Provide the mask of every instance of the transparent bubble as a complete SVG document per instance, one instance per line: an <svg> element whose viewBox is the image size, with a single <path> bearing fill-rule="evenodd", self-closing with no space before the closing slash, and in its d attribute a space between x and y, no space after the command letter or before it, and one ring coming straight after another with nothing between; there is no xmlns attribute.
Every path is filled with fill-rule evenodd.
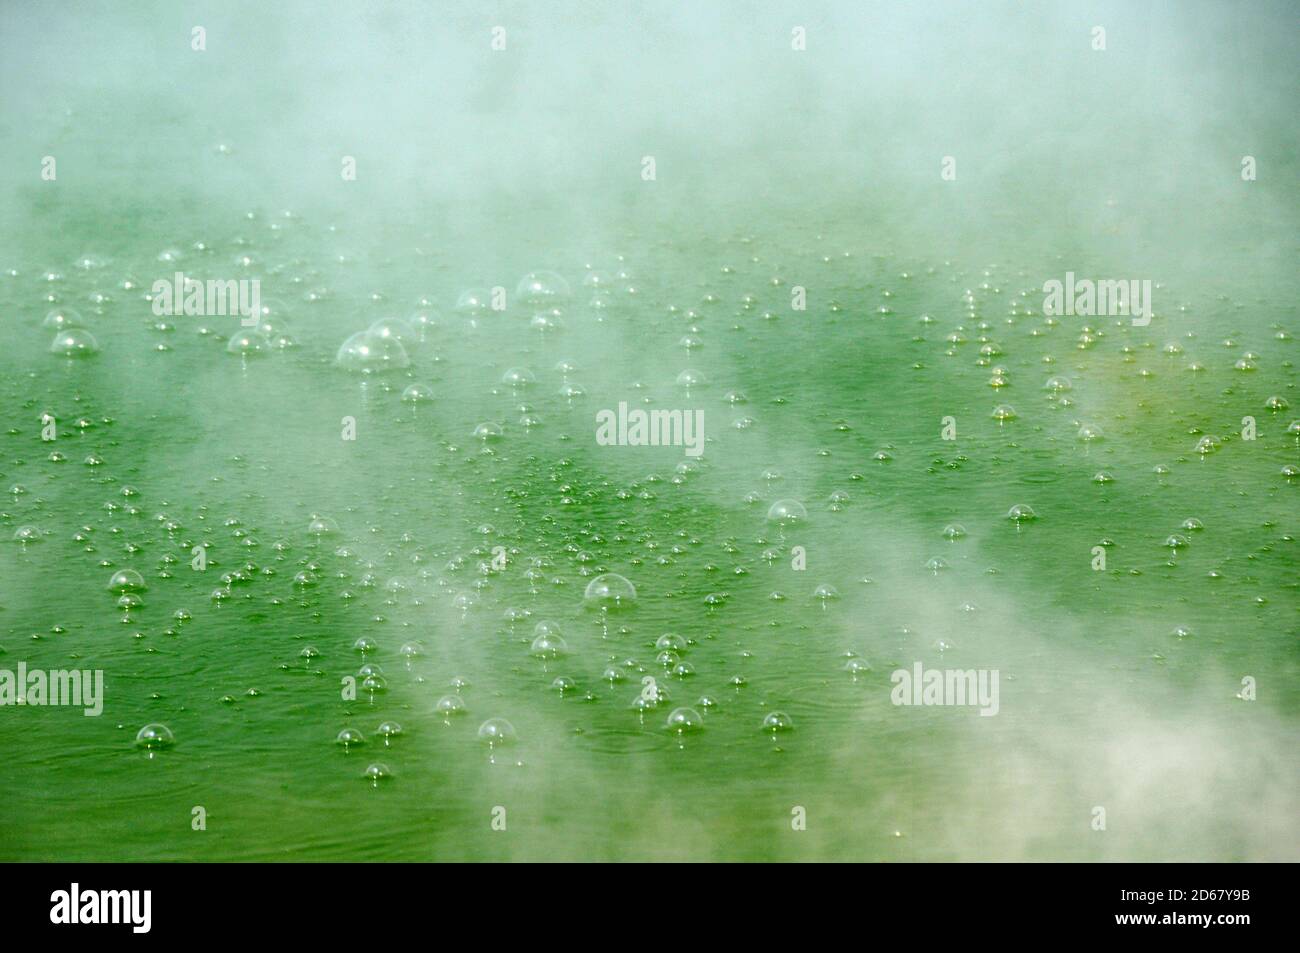
<svg viewBox="0 0 1300 953"><path fill-rule="evenodd" d="M577 684L573 678L566 676L558 676L552 681L551 688L562 694L576 690Z"/></svg>
<svg viewBox="0 0 1300 953"><path fill-rule="evenodd" d="M680 372L676 379L676 385L689 391L690 389L703 387L707 384L707 380L705 376L702 372L691 369L687 369Z"/></svg>
<svg viewBox="0 0 1300 953"><path fill-rule="evenodd" d="M567 301L571 295L568 283L559 275L550 271L540 270L528 273L521 280L516 290L516 296L521 302L534 307L540 307Z"/></svg>
<svg viewBox="0 0 1300 953"><path fill-rule="evenodd" d="M548 627L546 623L539 623L535 631L537 633L530 646L530 654L536 658L549 659L558 658L568 653L568 645L555 627Z"/></svg>
<svg viewBox="0 0 1300 953"><path fill-rule="evenodd" d="M532 371L527 368L519 367L512 367L505 372L501 379L502 383L513 388L523 388L535 383L536 378Z"/></svg>
<svg viewBox="0 0 1300 953"><path fill-rule="evenodd" d="M436 704L435 709L441 716L448 717L465 714L467 713L467 708L463 700L458 695L449 695L441 697Z"/></svg>
<svg viewBox="0 0 1300 953"><path fill-rule="evenodd" d="M807 511L803 504L793 499L782 499L773 503L769 509L767 515L768 520L784 526L801 522L807 519Z"/></svg>
<svg viewBox="0 0 1300 953"><path fill-rule="evenodd" d="M784 732L792 730L794 726L791 717L784 713L779 711L774 711L767 714L764 718L762 724L762 730L772 733Z"/></svg>
<svg viewBox="0 0 1300 953"><path fill-rule="evenodd" d="M98 353L99 347L93 335L87 330L83 328L70 327L59 331L55 336L49 348L50 352L71 358L76 358L93 356Z"/></svg>
<svg viewBox="0 0 1300 953"><path fill-rule="evenodd" d="M367 333L374 337L387 340L395 340L407 348L413 347L419 340L419 336L416 330L407 322L394 317L387 317L376 321L370 327Z"/></svg>
<svg viewBox="0 0 1300 953"><path fill-rule="evenodd" d="M584 601L587 605L608 609L624 608L634 603L637 597L636 589L628 579L615 573L605 573L597 576L588 583L584 595Z"/></svg>
<svg viewBox="0 0 1300 953"><path fill-rule="evenodd" d="M478 315L488 310L490 306L490 300L489 293L483 289L469 289L461 293L453 310L458 314L471 315Z"/></svg>
<svg viewBox="0 0 1300 953"><path fill-rule="evenodd" d="M402 727L396 721L384 721L376 728L376 733L384 738L386 746L391 744L391 740L402 734Z"/></svg>
<svg viewBox="0 0 1300 953"><path fill-rule="evenodd" d="M271 343L268 338L255 329L245 329L232 334L227 343L226 351L230 354L246 357L264 353L270 349Z"/></svg>
<svg viewBox="0 0 1300 953"><path fill-rule="evenodd" d="M688 707L680 707L673 710L668 717L666 723L666 728L679 735L689 732L697 731L703 729L703 718L695 709Z"/></svg>
<svg viewBox="0 0 1300 953"><path fill-rule="evenodd" d="M946 525L942 532L943 537L950 540L954 540L963 538L968 534L965 528L962 524L956 523Z"/></svg>
<svg viewBox="0 0 1300 953"><path fill-rule="evenodd" d="M401 342L395 337L365 331L353 334L342 345L336 355L335 364L348 371L368 374L408 368L411 360Z"/></svg>
<svg viewBox="0 0 1300 953"><path fill-rule="evenodd" d="M514 727L508 720L501 718L490 718L481 724L477 733L478 738L494 748L498 746L512 744L517 738Z"/></svg>
<svg viewBox="0 0 1300 953"><path fill-rule="evenodd" d="M355 729L347 728L340 731L336 737L336 744L342 745L346 751L349 747L364 745L365 739L361 732Z"/></svg>
<svg viewBox="0 0 1300 953"><path fill-rule="evenodd" d="M110 591L121 593L143 591L147 588L144 580L140 573L132 569L122 569L113 574L108 585Z"/></svg>
<svg viewBox="0 0 1300 953"><path fill-rule="evenodd" d="M686 639L680 635L673 633L665 633L659 637L656 643L656 649L661 650L668 650L683 653L688 649L688 643Z"/></svg>
<svg viewBox="0 0 1300 953"><path fill-rule="evenodd" d="M316 537L320 537L334 534L338 532L338 525L332 518L323 516L316 516L309 523L307 529L308 534Z"/></svg>
<svg viewBox="0 0 1300 953"><path fill-rule="evenodd" d="M27 525L18 528L14 533L13 539L23 545L40 541L42 537L40 531L34 526Z"/></svg>
<svg viewBox="0 0 1300 953"><path fill-rule="evenodd" d="M536 312L530 320L530 327L535 330L543 332L552 332L564 329L563 313L558 309L553 308Z"/></svg>
<svg viewBox="0 0 1300 953"><path fill-rule="evenodd" d="M1016 504L1011 507L1007 514L1007 518L1018 524L1024 522L1035 520L1037 517L1032 507L1027 504Z"/></svg>
<svg viewBox="0 0 1300 953"><path fill-rule="evenodd" d="M1017 418L1016 410L1008 404L1000 404L993 410L991 415L993 419L1001 421L1012 420Z"/></svg>
<svg viewBox="0 0 1300 953"><path fill-rule="evenodd" d="M434 391L430 386L422 384L416 383L407 386L402 393L401 400L407 403L415 403L428 402L434 400Z"/></svg>
<svg viewBox="0 0 1300 953"><path fill-rule="evenodd" d="M288 310L283 303L275 299L264 299L260 306L256 328L258 332L269 338L289 331Z"/></svg>
<svg viewBox="0 0 1300 953"><path fill-rule="evenodd" d="M835 600L841 597L836 587L828 583L824 583L817 586L812 594L813 598L825 604L826 602Z"/></svg>
<svg viewBox="0 0 1300 953"><path fill-rule="evenodd" d="M393 773L387 765L382 763L377 762L369 765L365 770L363 777L377 786L379 782L393 779Z"/></svg>
<svg viewBox="0 0 1300 953"><path fill-rule="evenodd" d="M137 734L135 741L137 747L149 749L159 749L169 747L174 744L175 739L171 730L161 723L150 723L141 728Z"/></svg>
<svg viewBox="0 0 1300 953"><path fill-rule="evenodd" d="M497 424L490 422L485 422L477 425L474 430L472 436L477 439L486 442L498 440L503 434L502 428Z"/></svg>
<svg viewBox="0 0 1300 953"><path fill-rule="evenodd" d="M44 317L42 325L45 329L53 331L61 331L66 329L84 327L85 323L79 312L70 308L59 308L49 311Z"/></svg>

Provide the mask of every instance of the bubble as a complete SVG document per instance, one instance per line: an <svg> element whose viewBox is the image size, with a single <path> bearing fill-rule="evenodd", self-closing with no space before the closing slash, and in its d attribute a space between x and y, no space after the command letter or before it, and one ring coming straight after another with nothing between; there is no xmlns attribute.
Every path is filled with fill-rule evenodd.
<svg viewBox="0 0 1300 953"><path fill-rule="evenodd" d="M490 718L481 724L477 733L479 739L486 742L490 748L511 744L516 740L516 733L512 724L504 718Z"/></svg>
<svg viewBox="0 0 1300 953"><path fill-rule="evenodd" d="M1185 548L1191 544L1187 537L1181 534L1172 534L1165 539L1163 544L1166 548L1175 549Z"/></svg>
<svg viewBox="0 0 1300 953"><path fill-rule="evenodd" d="M384 738L386 747L391 744L391 740L401 735L402 731L401 725L393 721L384 721L376 728L376 733Z"/></svg>
<svg viewBox="0 0 1300 953"><path fill-rule="evenodd" d="M312 518L307 528L308 534L317 537L332 535L338 532L338 525L332 518L320 516Z"/></svg>
<svg viewBox="0 0 1300 953"><path fill-rule="evenodd" d="M379 782L393 779L393 774L390 768L385 764L377 762L369 765L365 770L363 777L377 786Z"/></svg>
<svg viewBox="0 0 1300 953"><path fill-rule="evenodd" d="M401 342L395 337L387 337L365 331L352 334L338 350L335 361L338 366L350 372L369 374L408 368L410 364L409 357Z"/></svg>
<svg viewBox="0 0 1300 953"><path fill-rule="evenodd" d="M680 707L673 710L668 717L666 723L666 728L679 735L703 729L703 718L695 709L688 707Z"/></svg>
<svg viewBox="0 0 1300 953"><path fill-rule="evenodd" d="M1032 507L1027 504L1016 504L1011 507L1007 514L1007 518L1018 524L1024 522L1036 520L1037 516Z"/></svg>
<svg viewBox="0 0 1300 953"><path fill-rule="evenodd" d="M366 333L373 338L392 341L396 341L406 348L412 347L419 342L419 336L415 329L407 322L394 316L376 320L370 327Z"/></svg>
<svg viewBox="0 0 1300 953"><path fill-rule="evenodd" d="M608 609L617 609L627 607L634 603L637 597L636 589L628 579L615 573L604 573L595 577L588 583L584 595L584 601L587 605Z"/></svg>
<svg viewBox="0 0 1300 953"><path fill-rule="evenodd" d="M172 746L175 740L172 731L164 725L159 723L150 723L141 728L137 734L135 741L136 746L147 749L160 749Z"/></svg>
<svg viewBox="0 0 1300 953"><path fill-rule="evenodd" d="M502 383L513 388L520 389L534 384L536 379L532 371L527 368L521 367L512 367L505 372L501 379Z"/></svg>
<svg viewBox="0 0 1300 953"><path fill-rule="evenodd" d="M1194 517L1189 517L1181 523L1181 528L1187 531L1200 531L1204 529L1204 525L1201 520Z"/></svg>
<svg viewBox="0 0 1300 953"><path fill-rule="evenodd" d="M767 519L783 526L790 525L807 520L807 511L803 504L793 499L782 499L773 503L767 512Z"/></svg>
<svg viewBox="0 0 1300 953"><path fill-rule="evenodd" d="M485 422L477 425L473 431L472 436L477 439L486 443L499 439L503 434L502 428L497 424L490 422Z"/></svg>
<svg viewBox="0 0 1300 953"><path fill-rule="evenodd" d="M40 531L34 526L27 525L18 528L14 533L13 539L23 545L41 541L41 536Z"/></svg>
<svg viewBox="0 0 1300 953"><path fill-rule="evenodd" d="M238 331L228 339L226 350L229 354L245 357L263 353L270 347L270 341L255 329Z"/></svg>
<svg viewBox="0 0 1300 953"><path fill-rule="evenodd" d="M1054 376L1048 380L1044 386L1046 390L1056 393L1067 392L1072 389L1072 384L1068 378L1059 376Z"/></svg>
<svg viewBox="0 0 1300 953"><path fill-rule="evenodd" d="M1088 424L1084 424L1079 427L1077 434L1078 439L1085 442L1093 442L1103 439L1103 435L1100 429L1094 425Z"/></svg>
<svg viewBox="0 0 1300 953"><path fill-rule="evenodd" d="M564 326L563 313L558 307L535 312L530 321L530 328L542 332L549 332L562 330Z"/></svg>
<svg viewBox="0 0 1300 953"><path fill-rule="evenodd" d="M707 385L707 379L703 373L692 369L687 369L680 372L676 379L676 385L689 391L692 388L698 388Z"/></svg>
<svg viewBox="0 0 1300 953"><path fill-rule="evenodd" d="M539 270L530 272L521 279L516 290L516 297L524 303L533 307L542 307L567 301L571 295L568 283L559 275L551 271Z"/></svg>
<svg viewBox="0 0 1300 953"><path fill-rule="evenodd" d="M458 695L447 695L439 699L435 706L435 710L444 717L448 717L466 714L467 710L465 703Z"/></svg>
<svg viewBox="0 0 1300 953"><path fill-rule="evenodd" d="M812 594L813 598L823 603L823 607L826 602L839 599L840 595L835 586L827 583L824 583L817 586Z"/></svg>
<svg viewBox="0 0 1300 953"><path fill-rule="evenodd" d="M1282 411L1289 408L1289 403L1284 397L1274 395L1268 398L1265 402L1266 409L1273 411Z"/></svg>
<svg viewBox="0 0 1300 953"><path fill-rule="evenodd" d="M354 746L359 746L365 744L365 739L361 732L355 729L347 728L340 731L336 737L336 743L344 747L345 751Z"/></svg>
<svg viewBox="0 0 1300 953"><path fill-rule="evenodd" d="M98 353L99 347L93 335L87 330L83 328L65 328L56 334L49 348L50 352L71 358L89 357Z"/></svg>
<svg viewBox="0 0 1300 953"><path fill-rule="evenodd" d="M680 635L673 633L665 633L658 638L655 644L657 650L667 650L682 653L686 652L688 648L688 641Z"/></svg>
<svg viewBox="0 0 1300 953"><path fill-rule="evenodd" d="M546 622L540 622L535 629L535 637L530 646L530 654L535 657L545 659L552 659L560 657L568 653L568 646L556 627Z"/></svg>
<svg viewBox="0 0 1300 953"><path fill-rule="evenodd" d="M552 689L558 692L562 695L569 692L576 690L577 684L575 680L570 677L564 676L557 676L553 681L551 685Z"/></svg>
<svg viewBox="0 0 1300 953"><path fill-rule="evenodd" d="M1017 419L1017 415L1013 407L1007 404L1000 404L993 409L991 418L1001 421Z"/></svg>
<svg viewBox="0 0 1300 953"><path fill-rule="evenodd" d="M1205 435L1200 438L1194 448L1195 452L1203 456L1217 451L1221 445L1221 441L1216 436L1210 435Z"/></svg>
<svg viewBox="0 0 1300 953"><path fill-rule="evenodd" d="M428 402L434 400L434 392L432 388L427 385L416 383L407 386L402 393L401 398L402 402L411 403Z"/></svg>
<svg viewBox="0 0 1300 953"><path fill-rule="evenodd" d="M767 714L764 718L762 724L762 729L770 733L786 732L792 730L794 726L791 718L785 713L778 711L774 711Z"/></svg>
<svg viewBox="0 0 1300 953"><path fill-rule="evenodd" d="M864 660L857 658L852 658L847 661L843 669L856 677L860 675L871 673L873 670L871 665Z"/></svg>
<svg viewBox="0 0 1300 953"><path fill-rule="evenodd" d="M58 308L48 312L43 319L42 327L48 330L59 332L68 329L85 327L85 323L80 313L70 308Z"/></svg>
<svg viewBox="0 0 1300 953"><path fill-rule="evenodd" d="M108 585L110 591L121 593L143 591L147 588L143 578L140 573L132 569L122 569L113 574Z"/></svg>
<svg viewBox="0 0 1300 953"><path fill-rule="evenodd" d="M968 534L963 524L954 523L946 525L942 532L943 537L950 540L955 540L963 538Z"/></svg>
<svg viewBox="0 0 1300 953"><path fill-rule="evenodd" d="M478 315L489 309L490 304L488 291L481 289L468 289L460 294L453 309L456 313L466 315Z"/></svg>

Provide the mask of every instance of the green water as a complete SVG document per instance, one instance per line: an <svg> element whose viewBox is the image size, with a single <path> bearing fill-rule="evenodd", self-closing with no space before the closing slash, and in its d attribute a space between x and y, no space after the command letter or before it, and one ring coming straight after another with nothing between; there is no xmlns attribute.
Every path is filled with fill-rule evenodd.
<svg viewBox="0 0 1300 953"><path fill-rule="evenodd" d="M6 47L54 47L100 25L123 53L156 48L175 91L143 65L94 74L103 52L48 87L7 68L4 82L50 107L35 127L18 122L35 100L13 107L1 249L0 668L103 670L103 715L71 707L0 708L0 860L1220 860L1296 859L1297 597L1297 420L1294 149L1279 99L1257 96L1248 124L1269 174L1243 183L1233 136L1214 154L1202 142L1080 143L1024 77L1014 77L1059 162L1011 181L987 172L1009 154L989 102L948 147L917 144L919 126L894 128L895 152L858 148L833 103L795 122L841 136L826 150L798 140L748 154L718 128L727 109L695 104L696 145L661 146L657 181L641 179L636 130L662 130L654 109L610 116L615 94L589 88L575 62L615 69L634 13L585 6L562 15L518 8L521 65L506 79L477 51L444 69L465 93L445 136L428 133L404 91L370 126L358 101L314 101L302 44L375 63L342 25L305 28L249 10L208 27L262 22L253 49L283 44L251 74L212 43L204 73L187 72L189 19L67 20L53 40L13 12ZM297 345L242 358L226 352L238 318L155 314L145 294L179 268L198 278L257 278ZM1155 63L1174 73L1204 41L1178 16L1131 22L1112 10L1112 36L1146 36L1147 48L1106 75L1084 44L1062 68L1096 105ZM393 7L369 21L370 43L421 77L438 70L416 51L488 41L466 8L421 35L438 14ZM1043 281L1078 276L1153 279L1151 325L1119 317L1043 316ZM597 411L630 405L704 411L705 451L596 444ZM549 113L538 46L568 33L597 40L587 62L568 48L554 89L588 89L597 131L569 130L568 146L628 140L626 162L524 134L582 122ZM999 709L892 704L891 673L915 665L1000 673ZM380 318L420 315L407 369L362 376L335 366L339 345ZM544 267L568 281L559 329L541 332L515 292L521 275ZM769 92L817 90L848 67L850 46L767 79ZM47 311L76 309L100 350L80 360L51 354ZM702 44L686 15L647 27L648 71L681 64L670 40ZM584 589L605 571L632 581L636 603L607 614L584 604ZM902 25L899 42L935 67L963 40ZM1224 41L1243 54L1282 45L1263 11ZM466 288L505 287L507 308L469 316L452 307ZM142 605L124 612L108 580L124 567L143 574ZM540 660L529 649L539 622L558 625L568 654ZM437 141L445 182L392 143ZM364 664L380 666L387 689L343 697ZM788 44L787 18L769 13L768 69ZM493 717L511 722L515 743L492 748L477 733ZM766 518L777 500L800 500L808 517L785 527ZM337 155L360 152L362 174L342 192ZM1252 80L1270 94L1295 78L1293 62ZM158 722L175 744L142 750L135 733ZM677 707L694 709L701 728L678 735L666 726ZM1231 91L1232 65L1213 61L1203 87ZM1198 87L1206 126L1235 113ZM386 82L363 69L340 87L377 94ZM1140 116L1170 118L1155 80ZM939 180L938 154L958 153L958 180ZM648 674L668 699L634 708ZM60 154L58 180L38 179L45 149ZM748 98L740 79L716 95L739 110ZM666 632L685 642L667 666L657 659ZM518 366L533 372L529 387L502 382ZM1065 47L1058 29L1015 27ZM444 717L436 704L452 695L467 711ZM509 171L502 150L535 144ZM409 384L426 385L429 401L402 401ZM791 731L765 731L771 713L787 715ZM367 740L345 749L335 738L350 727ZM338 526L325 537L308 532L318 515Z"/></svg>

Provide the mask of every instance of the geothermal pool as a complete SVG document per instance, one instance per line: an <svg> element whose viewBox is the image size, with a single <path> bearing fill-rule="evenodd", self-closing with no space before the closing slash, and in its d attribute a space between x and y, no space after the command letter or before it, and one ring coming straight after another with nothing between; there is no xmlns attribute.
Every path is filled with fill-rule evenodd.
<svg viewBox="0 0 1300 953"><path fill-rule="evenodd" d="M1229 63L1179 86L1203 41L1185 20L1110 12L1109 68L1063 8L1032 23L998 21L1021 43L1064 49L1057 71L1035 83L964 33L884 11L898 33L884 73L945 89L955 49L987 69L928 120L857 91L792 121L825 148L742 121L752 101L807 103L856 61L855 44L815 21L805 59L789 65L789 18L767 11L732 40L738 78L704 57L720 12L655 19L635 47L632 8L518 9L503 52L470 10L347 14L293 33L291 16L247 9L207 23L208 50L192 50L188 18L36 20L8 10L6 87L25 92L10 116L0 273L0 670L102 672L101 712L13 697L0 709L0 860L1290 860L1296 859L1298 409L1296 319L1293 123L1276 92L1295 65L1260 66L1249 134L1080 144L1042 87L1077 111L1149 77L1118 116L1211 125L1235 114ZM1044 284L1074 280L1150 280L1151 316L1044 313ZM253 320L157 298L177 273L257 291ZM694 140L662 123L649 75L665 97L707 85L713 98L680 105ZM1265 8L1226 30L1247 53L1279 44ZM88 62L42 86L41 57L76 48ZM1003 116L988 97L1021 89L1027 115ZM1268 174L1243 180L1239 158L1254 149ZM445 82L429 119L420 80ZM316 60L324 48L351 69L342 79ZM78 43L95 28L118 53ZM634 49L649 72L618 68Z"/></svg>

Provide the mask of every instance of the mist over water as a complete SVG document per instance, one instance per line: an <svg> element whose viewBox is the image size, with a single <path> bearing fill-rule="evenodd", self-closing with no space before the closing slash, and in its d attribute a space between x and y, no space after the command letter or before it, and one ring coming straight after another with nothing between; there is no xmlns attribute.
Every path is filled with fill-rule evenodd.
<svg viewBox="0 0 1300 953"><path fill-rule="evenodd" d="M1297 30L1289 4L493 4L18 4L0 9L0 415L0 665L104 670L104 716L57 707L0 707L0 859L448 859L1297 860L1297 690L1296 157ZM239 315L158 315L151 287L178 272L199 279L258 280L268 322L239 356ZM705 449L597 444L596 414L619 406L704 412ZM923 667L999 672L999 709L892 703L891 672ZM1150 280L1154 316L1043 314L1045 281ZM582 597L605 571L632 581L636 604L603 615ZM48 314L70 309L98 354L52 354ZM525 303L519 279L542 268L562 278L554 305ZM141 606L124 607L105 586L124 567L142 573ZM505 289L503 309L456 307L469 289ZM142 751L136 732L160 722L176 743ZM517 738L489 746L480 725L507 718ZM375 664L386 688L340 697ZM382 318L400 339L395 347L364 333ZM669 697L639 705L647 674ZM557 626L563 642L536 644L542 621ZM371 350L337 358L354 334ZM696 731L667 727L684 706Z"/></svg>

